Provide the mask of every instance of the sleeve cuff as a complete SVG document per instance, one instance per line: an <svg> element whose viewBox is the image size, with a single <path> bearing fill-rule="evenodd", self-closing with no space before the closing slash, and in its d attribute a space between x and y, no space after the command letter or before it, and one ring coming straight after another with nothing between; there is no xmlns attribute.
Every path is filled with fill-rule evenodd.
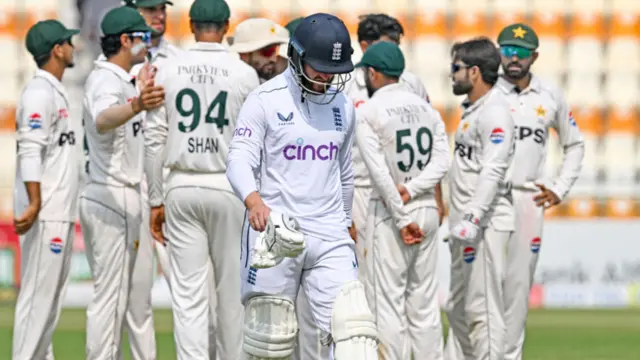
<svg viewBox="0 0 640 360"><path fill-rule="evenodd" d="M24 182L40 182L42 169L41 168L41 159L38 157L30 157L26 158L22 157L20 160L20 173L21 177Z"/></svg>
<svg viewBox="0 0 640 360"><path fill-rule="evenodd" d="M563 187L558 184L555 184L551 187L547 189L549 190L557 196L560 201L563 201L565 196L566 191L563 190Z"/></svg>

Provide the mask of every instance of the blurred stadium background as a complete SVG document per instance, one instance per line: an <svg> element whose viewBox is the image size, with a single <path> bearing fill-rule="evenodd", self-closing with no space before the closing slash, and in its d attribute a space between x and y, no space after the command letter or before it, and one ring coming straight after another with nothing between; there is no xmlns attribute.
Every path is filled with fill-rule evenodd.
<svg viewBox="0 0 640 360"><path fill-rule="evenodd" d="M228 0L232 10L232 26L249 17L269 17L283 25L293 18L318 11L332 12L340 16L352 31L356 59L362 56L355 37L359 14L385 12L399 19L406 30L402 45L408 60L408 68L421 76L432 102L441 112L450 132L454 131L460 112L457 106L462 99L452 96L449 77L449 48L454 41L484 34L495 39L503 26L516 21L529 22L541 38L540 57L533 69L535 73L562 86L586 140L586 156L581 177L564 204L548 212L535 288L532 292L531 306L546 308L630 308L640 305L640 129L638 102L640 98L640 0L351 0L342 2L330 0ZM82 85L99 50L96 38L100 16L108 9L121 3L116 0L0 0L0 151L5 157L0 163L0 302L12 303L19 283L19 246L12 228L12 191L15 167L15 105L23 87L33 74L35 65L25 49L24 38L27 29L39 19L58 18L68 26L82 27L82 35L73 41L77 48L76 67L66 72L64 82L68 87L72 103L71 114L81 132ZM69 307L84 307L91 295L90 275L84 252L83 240L78 226L69 287L65 304ZM188 25L188 10L192 0L173 0L175 6L169 7L167 39L183 48L193 42ZM160 274L154 290L154 305L165 308L170 304L167 289ZM448 286L448 250L442 245L439 271L443 298ZM561 151L553 138L549 150L548 173L553 174L563 159ZM8 328L9 312L5 310L0 319L0 328ZM633 319L626 313L620 313L620 323ZM626 358L621 355L614 357L593 357L601 359Z"/></svg>

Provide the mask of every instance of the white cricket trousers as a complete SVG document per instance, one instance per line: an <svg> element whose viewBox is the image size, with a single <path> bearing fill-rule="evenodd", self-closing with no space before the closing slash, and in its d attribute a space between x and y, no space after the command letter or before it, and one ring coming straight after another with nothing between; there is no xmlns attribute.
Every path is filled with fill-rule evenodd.
<svg viewBox="0 0 640 360"><path fill-rule="evenodd" d="M40 359L53 360L52 338L58 319L67 284L74 238L74 225L70 222L53 222L36 220L30 230L20 238L21 258L21 282L16 304L13 338L12 360L25 360Z"/></svg>
<svg viewBox="0 0 640 360"><path fill-rule="evenodd" d="M216 296L217 314L216 324L220 328L218 352L219 359L241 359L243 310L240 300L240 247L238 243L240 236L244 214L244 206L235 195L227 191L191 186L171 188L167 194L165 204L165 213L168 238L170 239L169 254L171 266L170 278L174 319L174 334L178 360L209 360L211 343L209 331L210 316L210 264L212 262Z"/></svg>
<svg viewBox="0 0 640 360"><path fill-rule="evenodd" d="M535 192L518 190L513 189L516 225L514 235L508 246L507 255L506 276L504 280L504 292L505 316L507 331L507 346L505 360L521 360L525 336L525 329L529 303L530 290L532 286L540 249L543 228L544 212L543 208L537 207L533 199Z"/></svg>
<svg viewBox="0 0 640 360"><path fill-rule="evenodd" d="M298 344L293 357L294 360L315 360L314 355L319 353L318 349L322 347L320 339L322 333L315 323L308 308L310 303L304 292L301 289L296 300L296 309L299 327ZM365 263L369 249L366 233L367 217L368 205L371 193L371 187L355 187L352 212L353 222L355 223L357 232L357 240L355 244L355 252L358 265L358 278L366 288L368 279L366 275L367 271Z"/></svg>
<svg viewBox="0 0 640 360"><path fill-rule="evenodd" d="M367 297L375 318L380 339L379 352L381 359L394 360L418 359L425 360L443 360L443 344L442 327L438 297L438 284L436 276L438 252L438 243L439 217L437 209L426 207L413 210L409 214L425 233L423 241L419 244L409 246L404 244L394 220L382 202L376 199L370 202L366 229L367 239L370 249L366 264L368 277Z"/></svg>
<svg viewBox="0 0 640 360"><path fill-rule="evenodd" d="M509 231L499 231L490 226L480 230L477 242L472 244L453 238L450 240L451 260L451 278L448 315L450 330L445 350L445 359L450 360L503 360L505 352L506 328L504 315L503 284L506 262L506 254L508 243L513 233Z"/></svg>
<svg viewBox="0 0 640 360"><path fill-rule="evenodd" d="M139 189L128 187L115 187L96 184L87 184L80 197L79 212L88 260L94 281L93 298L87 309L87 331L86 360L108 360L122 358L121 342L129 300L130 283L135 257L135 244L140 235L141 215Z"/></svg>

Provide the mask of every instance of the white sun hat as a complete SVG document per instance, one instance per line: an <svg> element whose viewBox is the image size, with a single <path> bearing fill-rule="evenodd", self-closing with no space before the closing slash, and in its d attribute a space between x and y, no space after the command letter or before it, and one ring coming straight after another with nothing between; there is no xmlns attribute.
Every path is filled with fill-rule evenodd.
<svg viewBox="0 0 640 360"><path fill-rule="evenodd" d="M250 18L238 24L233 35L232 43L229 47L230 50L237 53L249 53L271 45L276 45L287 44L289 40L288 33L284 33L278 28L284 28L271 20L264 18Z"/></svg>

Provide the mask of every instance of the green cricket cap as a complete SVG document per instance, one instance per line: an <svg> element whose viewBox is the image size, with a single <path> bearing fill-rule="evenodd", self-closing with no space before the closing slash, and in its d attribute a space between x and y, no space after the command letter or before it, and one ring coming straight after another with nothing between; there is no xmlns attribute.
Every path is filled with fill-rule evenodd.
<svg viewBox="0 0 640 360"><path fill-rule="evenodd" d="M289 32L290 36L292 37L296 30L298 26L304 18L302 16L291 21L285 25L285 27Z"/></svg>
<svg viewBox="0 0 640 360"><path fill-rule="evenodd" d="M62 41L69 39L74 35L78 34L80 31L76 29L67 29L63 24L56 20L46 20L35 23L28 31L26 37L26 47L30 54L35 58L48 54L52 50L54 46Z"/></svg>
<svg viewBox="0 0 640 360"><path fill-rule="evenodd" d="M172 5L174 4L170 1L166 0L125 0L128 6L132 6L138 8L149 8L165 4Z"/></svg>
<svg viewBox="0 0 640 360"><path fill-rule="evenodd" d="M220 23L229 20L231 14L230 9L226 1L222 0L195 0L191 6L189 13L190 20L194 22L215 23Z"/></svg>
<svg viewBox="0 0 640 360"><path fill-rule="evenodd" d="M404 72L405 66L405 59L399 46L392 42L382 41L369 46L364 53L359 63L354 66L357 67L370 67L377 71L389 76L398 77Z"/></svg>
<svg viewBox="0 0 640 360"><path fill-rule="evenodd" d="M499 46L517 46L532 50L538 49L539 44L539 40L537 35L533 29L527 25L521 23L517 23L505 27L499 34L497 41Z"/></svg>
<svg viewBox="0 0 640 360"><path fill-rule="evenodd" d="M103 17L101 24L101 29L104 35L104 36L115 35L119 35L124 33L143 32L156 32L146 24L145 20L137 10L127 6L122 6L111 10Z"/></svg>

